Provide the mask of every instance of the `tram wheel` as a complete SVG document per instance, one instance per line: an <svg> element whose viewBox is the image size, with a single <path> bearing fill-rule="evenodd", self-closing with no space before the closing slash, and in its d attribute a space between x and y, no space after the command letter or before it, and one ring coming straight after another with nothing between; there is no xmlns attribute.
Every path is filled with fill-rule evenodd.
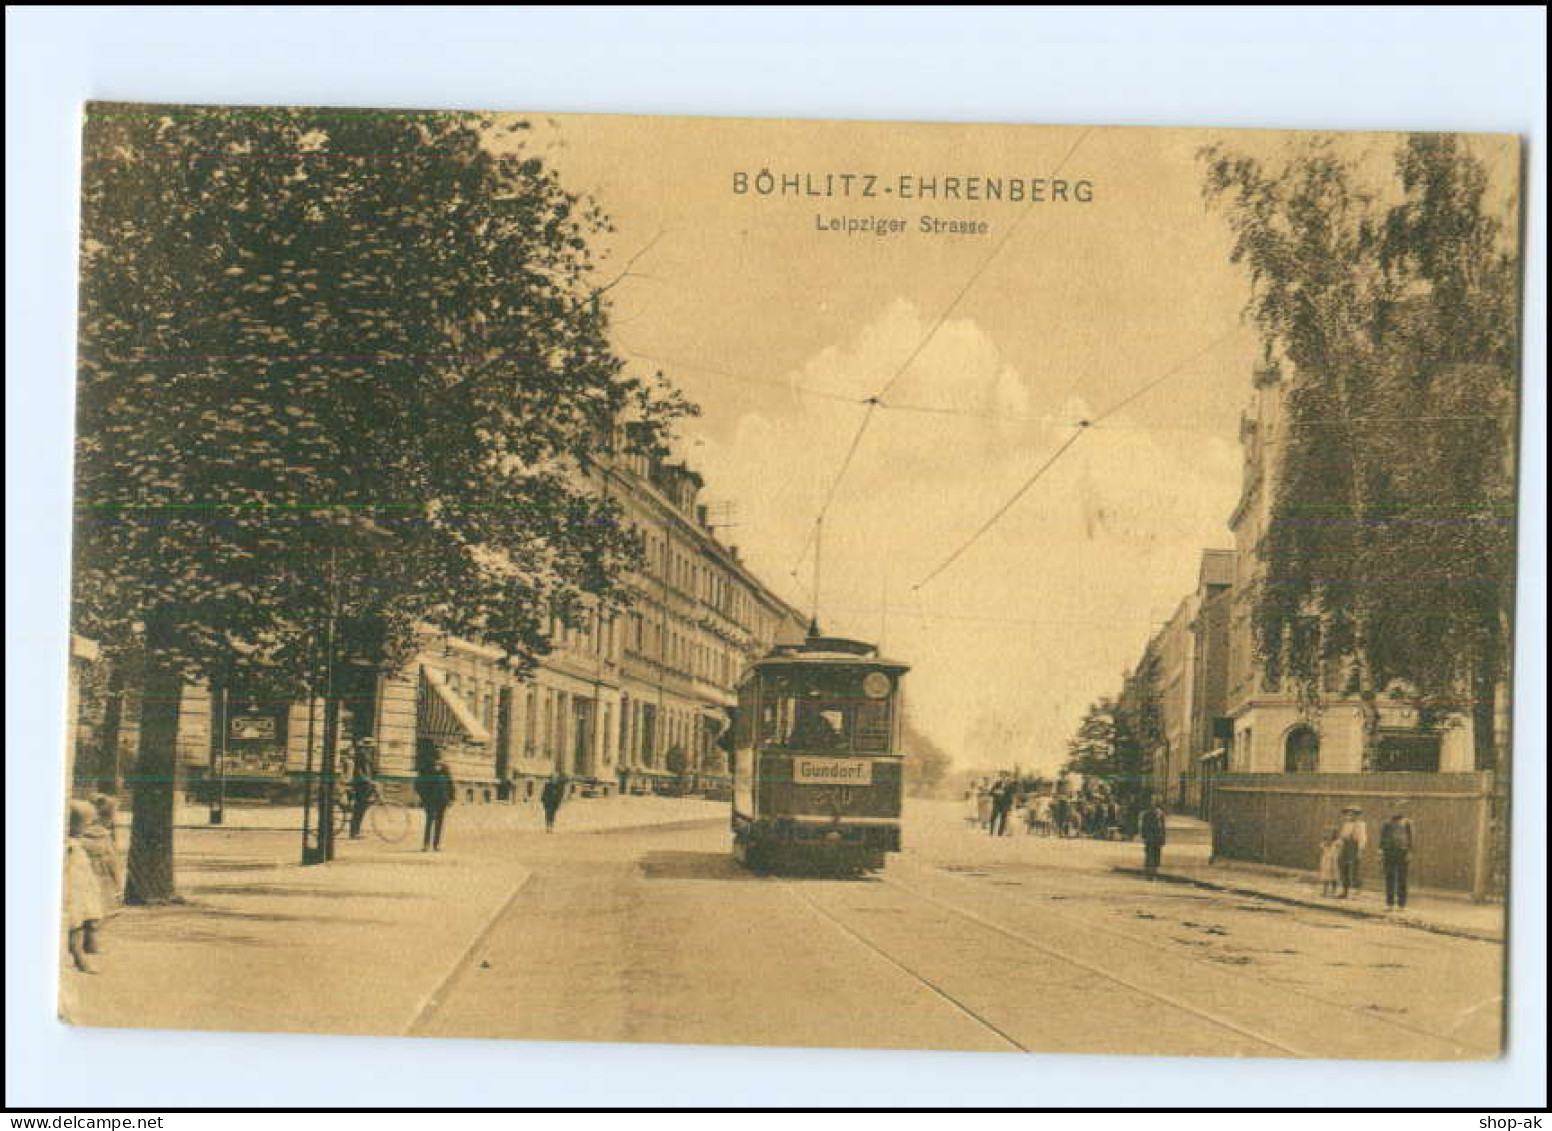
<svg viewBox="0 0 1552 1131"><path fill-rule="evenodd" d="M735 858L747 869L757 872L770 872L773 868L773 855L770 846L746 841L737 841L735 845Z"/></svg>

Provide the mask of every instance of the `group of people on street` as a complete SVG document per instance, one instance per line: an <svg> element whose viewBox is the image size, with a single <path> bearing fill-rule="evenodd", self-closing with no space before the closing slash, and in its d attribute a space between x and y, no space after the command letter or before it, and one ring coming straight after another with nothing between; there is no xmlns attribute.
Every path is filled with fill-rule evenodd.
<svg viewBox="0 0 1552 1131"><path fill-rule="evenodd" d="M1010 830L1023 823L1027 834L1071 838L1130 839L1136 835L1137 813L1129 813L1111 794L1100 792L1074 793L1027 788L1013 775L1004 772L994 779L973 783L967 794L967 823L994 836L1010 836Z"/></svg>
<svg viewBox="0 0 1552 1131"><path fill-rule="evenodd" d="M1363 855L1368 846L1368 833L1361 806L1348 806L1343 809L1339 824L1328 829L1322 840L1319 871L1324 897L1350 899L1361 887L1361 870ZM1415 843L1415 830L1405 801L1394 803L1391 815L1381 829L1379 845L1385 885L1387 909L1403 909L1407 906L1409 874Z"/></svg>
<svg viewBox="0 0 1552 1131"><path fill-rule="evenodd" d="M121 900L124 876L117 844L116 806L112 798L98 793L89 800L76 800L69 803L64 884L64 896L68 949L75 968L82 973L97 973L89 957L102 952L101 932L105 920L115 912Z"/></svg>
<svg viewBox="0 0 1552 1131"><path fill-rule="evenodd" d="M1123 806L1103 783L1074 792L1025 789L1015 776L1005 772L992 779L973 783L967 794L967 823L994 836L1006 836L1019 823L1012 815L1022 809L1027 834L1062 838L1089 837L1100 839L1141 839L1144 847L1144 874L1149 881L1157 878L1167 837L1167 817L1160 800L1151 797L1144 805L1134 801L1130 807Z"/></svg>

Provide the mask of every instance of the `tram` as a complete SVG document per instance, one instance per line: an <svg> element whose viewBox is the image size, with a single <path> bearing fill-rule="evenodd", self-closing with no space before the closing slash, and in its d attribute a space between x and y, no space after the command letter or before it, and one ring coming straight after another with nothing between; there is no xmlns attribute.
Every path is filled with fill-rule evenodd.
<svg viewBox="0 0 1552 1131"><path fill-rule="evenodd" d="M811 632L802 644L779 645L747 668L740 681L734 738L732 824L734 856L754 870L806 869L851 872L882 869L887 853L900 851L904 760L899 748L902 679L909 665L881 657L873 644Z"/></svg>

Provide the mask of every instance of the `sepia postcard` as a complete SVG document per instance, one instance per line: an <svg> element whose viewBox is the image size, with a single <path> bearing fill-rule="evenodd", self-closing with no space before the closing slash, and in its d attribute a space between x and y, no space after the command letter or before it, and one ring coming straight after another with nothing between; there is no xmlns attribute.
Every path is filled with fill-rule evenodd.
<svg viewBox="0 0 1552 1131"><path fill-rule="evenodd" d="M1521 142L1516 136L769 120L93 103L85 106L60 1014L85 1026L513 1039L1186 1056L1478 1061L1504 1050L1520 377Z"/></svg>

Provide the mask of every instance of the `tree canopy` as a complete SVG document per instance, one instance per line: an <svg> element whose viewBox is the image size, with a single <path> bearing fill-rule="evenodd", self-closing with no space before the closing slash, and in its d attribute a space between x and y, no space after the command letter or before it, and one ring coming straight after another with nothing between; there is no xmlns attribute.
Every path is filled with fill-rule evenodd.
<svg viewBox="0 0 1552 1131"><path fill-rule="evenodd" d="M1216 147L1204 150L1206 199L1225 214L1234 235L1233 257L1251 276L1248 316L1261 332L1266 357L1257 380L1278 384L1284 416L1268 451L1274 488L1254 620L1258 656L1272 678L1287 676L1317 699L1324 691L1359 695L1372 705L1383 693L1400 690L1436 719L1456 710L1475 710L1479 763L1491 765L1493 689L1506 680L1514 593L1515 448L1518 354L1518 257L1512 160L1490 165L1457 134L1411 135L1398 140L1385 173L1375 176L1352 148L1328 137L1301 144L1275 163Z"/></svg>
<svg viewBox="0 0 1552 1131"><path fill-rule="evenodd" d="M614 505L580 474L624 423L632 447L661 452L673 418L688 408L657 379L631 376L607 344L608 297L595 280L593 239L608 221L534 156L494 157L486 144L497 124L469 114L94 106L87 113L84 151L74 614L77 628L113 647L155 622L154 647L185 676L305 672L308 637L335 596L349 623L376 624L383 644L404 646L418 624L488 640L525 667L546 650L550 614L574 624L586 595L610 600L636 548ZM331 595L329 579L344 573L350 585Z"/></svg>
<svg viewBox="0 0 1552 1131"><path fill-rule="evenodd" d="M1089 706L1074 736L1068 743L1069 756L1065 767L1066 771L1104 780L1110 784L1118 800L1125 801L1142 797L1147 794L1152 745L1148 737L1158 731L1157 702L1150 685L1138 684L1138 676L1132 676L1132 693L1117 699L1103 697Z"/></svg>
<svg viewBox="0 0 1552 1131"><path fill-rule="evenodd" d="M608 220L519 144L491 152L498 129L521 136L526 126L469 114L91 105L84 122L73 624L112 655L145 663L127 899L140 902L172 898L172 816L179 700L184 681L201 679L284 695L323 687L321 673L335 653L372 663L394 663L426 628L486 641L524 672L549 650L552 623L578 627L587 605L624 603L623 575L641 549L598 477L597 457L617 447L658 456L687 405L658 375L632 376L607 343L609 284L598 282L593 247Z"/></svg>

